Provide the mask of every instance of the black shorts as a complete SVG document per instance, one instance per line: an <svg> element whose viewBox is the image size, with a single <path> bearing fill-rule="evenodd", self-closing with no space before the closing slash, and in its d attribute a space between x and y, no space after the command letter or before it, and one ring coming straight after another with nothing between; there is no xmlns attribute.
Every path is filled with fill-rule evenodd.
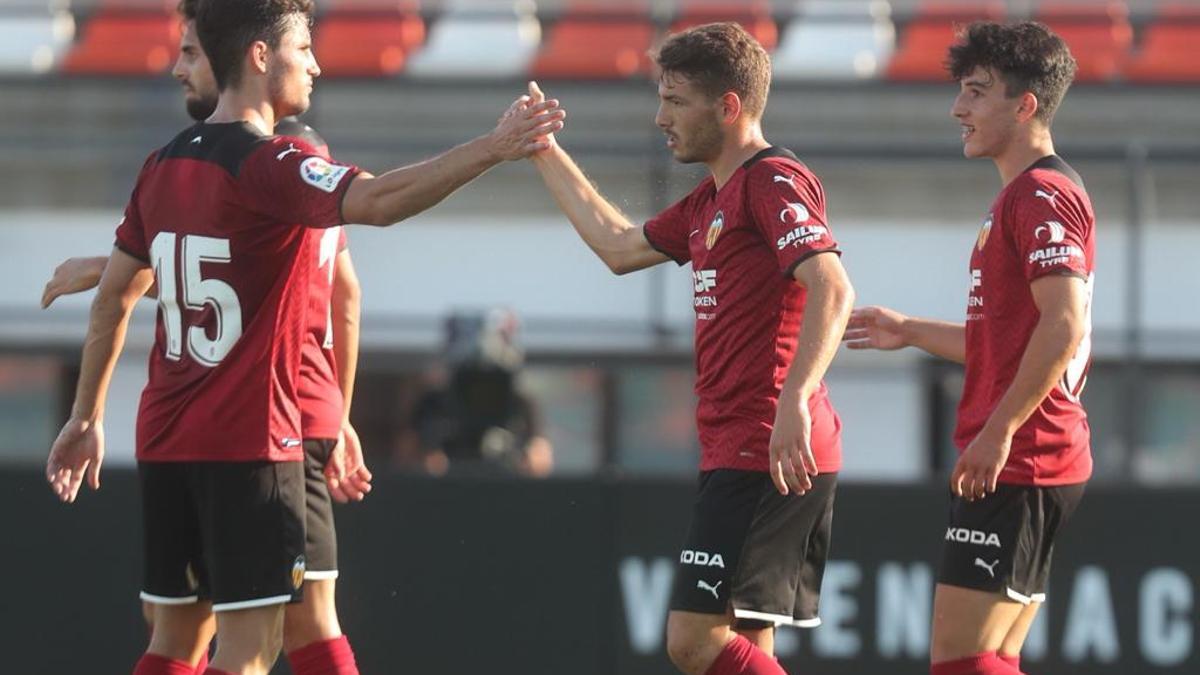
<svg viewBox="0 0 1200 675"><path fill-rule="evenodd" d="M336 579L338 575L337 554L337 541L332 502L323 470L337 441L326 439L306 439L303 443L305 454L305 481L306 539L305 554L307 563L304 579Z"/></svg>
<svg viewBox="0 0 1200 675"><path fill-rule="evenodd" d="M1001 593L1022 604L1044 601L1055 540L1082 499L1085 484L1045 487L999 484L996 492L974 502L952 496L949 511L949 524L945 534L938 583L977 590Z"/></svg>
<svg viewBox="0 0 1200 675"><path fill-rule="evenodd" d="M737 627L756 628L785 624L801 627L819 626L818 605L822 578L829 550L837 473L825 474L813 478L813 489L803 496L779 495L768 473L720 469L701 473L692 520L679 559L670 606L672 610L711 614L726 614L731 607Z"/></svg>
<svg viewBox="0 0 1200 675"><path fill-rule="evenodd" d="M306 567L304 470L301 462L140 462L138 466L142 493L144 568L143 601L160 604L190 604L202 598L212 601L214 611L226 611L280 604L299 599Z"/></svg>

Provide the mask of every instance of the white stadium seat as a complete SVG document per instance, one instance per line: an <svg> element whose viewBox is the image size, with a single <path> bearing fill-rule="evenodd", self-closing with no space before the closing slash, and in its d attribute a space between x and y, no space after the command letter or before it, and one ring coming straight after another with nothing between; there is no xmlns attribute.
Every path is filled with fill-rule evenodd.
<svg viewBox="0 0 1200 675"><path fill-rule="evenodd" d="M447 11L431 26L429 38L424 48L413 55L406 71L409 75L419 78L475 78L518 77L527 73L540 43L541 33L540 23L534 14L532 3L515 3L509 11L495 11L495 3L460 2L447 4Z"/></svg>
<svg viewBox="0 0 1200 675"><path fill-rule="evenodd" d="M890 17L890 4L884 0L811 0L799 3L796 17L784 28L780 44L773 56L773 75L778 80L841 80L876 79L882 75L895 48L895 29Z"/></svg>
<svg viewBox="0 0 1200 675"><path fill-rule="evenodd" d="M75 31L74 19L69 12L45 13L12 13L2 12L0 16L0 74L40 74L48 72L54 68L69 48Z"/></svg>

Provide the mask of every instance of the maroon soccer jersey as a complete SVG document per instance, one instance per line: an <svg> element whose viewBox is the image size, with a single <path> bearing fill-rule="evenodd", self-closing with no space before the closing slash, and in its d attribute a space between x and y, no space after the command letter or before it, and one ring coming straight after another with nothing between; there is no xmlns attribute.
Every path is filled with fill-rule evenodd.
<svg viewBox="0 0 1200 675"><path fill-rule="evenodd" d="M793 280L794 268L814 254L839 251L825 217L825 197L819 180L788 150L770 147L744 163L718 192L711 176L701 183L693 192L646 223L644 233L651 245L680 264L693 263L698 412L697 421L702 454L700 470L725 469L769 471L769 443L781 388L795 355L807 292ZM820 472L834 472L841 468L840 422L823 383L808 403L812 416L812 447Z"/></svg>
<svg viewBox="0 0 1200 675"><path fill-rule="evenodd" d="M332 327L331 300L336 257L346 246L345 228L337 227L324 230L310 230L310 236L314 238L312 249L316 270L312 276L309 297L309 324L301 349L299 395L303 438L308 439L337 439L340 433L344 402L338 380L336 359L333 351L334 337Z"/></svg>
<svg viewBox="0 0 1200 675"><path fill-rule="evenodd" d="M155 345L150 358L148 383L142 395L137 424L137 458L144 461L294 461L303 458L297 393L301 345L309 326L308 296L317 253L308 226L329 227L342 224L341 200L357 169L330 163L302 141L261 135L252 125L241 123L196 124L146 160L117 233L117 247L154 267L160 302Z"/></svg>
<svg viewBox="0 0 1200 675"><path fill-rule="evenodd" d="M1080 397L1090 365L1090 297L1094 275L1094 212L1079 175L1057 156L1051 156L1038 161L1008 185L997 197L978 237L970 262L971 285L966 320L966 370L955 440L961 452L976 437L1012 383L1039 316L1029 284L1046 275L1075 275L1087 281L1089 297L1087 333L1059 382L1014 435L1009 458L999 478L1000 482L1029 485L1058 485L1084 482L1091 475L1090 431Z"/></svg>

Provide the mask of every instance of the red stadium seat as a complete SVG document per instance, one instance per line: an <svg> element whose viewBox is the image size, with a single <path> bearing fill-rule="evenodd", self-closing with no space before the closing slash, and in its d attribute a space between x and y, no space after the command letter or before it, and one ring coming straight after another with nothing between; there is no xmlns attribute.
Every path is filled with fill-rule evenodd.
<svg viewBox="0 0 1200 675"><path fill-rule="evenodd" d="M610 79L625 78L649 72L649 60L647 53L653 41L655 30L649 20L563 18L555 24L530 69L534 77L577 79Z"/></svg>
<svg viewBox="0 0 1200 675"><path fill-rule="evenodd" d="M959 27L976 20L998 20L1004 18L1005 8L1003 0L978 2L924 2L903 33L897 51L888 65L887 78L896 81L946 81L947 75L944 65L949 47L954 43Z"/></svg>
<svg viewBox="0 0 1200 675"><path fill-rule="evenodd" d="M172 65L177 54L180 37L180 21L174 13L149 13L104 12L96 14L84 27L82 39L68 55L64 63L63 72L75 74L114 75L155 75L163 73Z"/></svg>
<svg viewBox="0 0 1200 675"><path fill-rule="evenodd" d="M1078 64L1076 82L1103 82L1113 80L1123 68L1130 55L1133 39L1133 29L1129 21L1128 5L1118 0L1100 3L1062 2L1046 2L1041 5L1036 18L1046 24L1067 43Z"/></svg>
<svg viewBox="0 0 1200 675"><path fill-rule="evenodd" d="M1145 28L1141 48L1128 64L1124 72L1125 77L1129 82L1148 83L1200 83L1200 7L1189 3L1167 3L1159 9L1155 22Z"/></svg>
<svg viewBox="0 0 1200 675"><path fill-rule="evenodd" d="M395 75L403 70L408 55L425 40L425 23L420 16L413 14L379 14L347 12L327 15L317 26L314 36L314 49L323 74L334 77L343 76L367 76L374 77Z"/></svg>
<svg viewBox="0 0 1200 675"><path fill-rule="evenodd" d="M778 43L778 28L771 14L769 4L761 2L717 2L695 1L682 3L680 12L669 28L669 33L679 32L698 25L715 22L733 21L739 23L768 51L773 51Z"/></svg>

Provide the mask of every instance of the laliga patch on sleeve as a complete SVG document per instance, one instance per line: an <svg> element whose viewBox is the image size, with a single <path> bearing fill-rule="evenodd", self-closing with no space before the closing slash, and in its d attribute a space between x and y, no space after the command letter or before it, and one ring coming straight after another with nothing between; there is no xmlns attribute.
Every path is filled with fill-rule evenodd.
<svg viewBox="0 0 1200 675"><path fill-rule="evenodd" d="M300 174L303 180L310 185L329 193L334 192L344 175L349 171L349 167L332 164L324 159L314 156L306 159L300 164Z"/></svg>

